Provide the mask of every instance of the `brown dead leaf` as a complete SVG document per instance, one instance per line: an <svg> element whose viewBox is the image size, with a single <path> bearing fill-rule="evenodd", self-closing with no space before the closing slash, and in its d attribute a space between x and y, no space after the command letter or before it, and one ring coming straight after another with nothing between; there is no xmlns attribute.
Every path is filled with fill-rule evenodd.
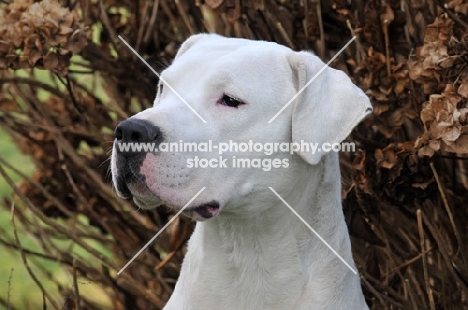
<svg viewBox="0 0 468 310"><path fill-rule="evenodd" d="M459 87L457 91L458 94L464 98L468 98L468 82L464 82L466 83L462 83Z"/></svg>
<svg viewBox="0 0 468 310"><path fill-rule="evenodd" d="M468 121L468 108L463 108L459 110L459 114L458 119L461 125L467 125ZM468 132L464 132L463 129L467 127L468 126L463 126L462 129L462 132L467 133L468 133Z"/></svg>
<svg viewBox="0 0 468 310"><path fill-rule="evenodd" d="M391 127L400 127L403 123L403 118L402 111L400 110L396 110L391 114L390 114L387 120L388 120L388 125Z"/></svg>
<svg viewBox="0 0 468 310"><path fill-rule="evenodd" d="M418 188L423 190L427 189L427 188L431 183L432 185L433 180L432 179L426 182L420 183L416 183L410 184L413 186L411 187Z"/></svg>
<svg viewBox="0 0 468 310"><path fill-rule="evenodd" d="M457 140L453 142L445 141L445 148L444 146L445 151L453 153L462 154L468 154L468 135L461 135Z"/></svg>
<svg viewBox="0 0 468 310"><path fill-rule="evenodd" d="M374 108L373 113L375 115L379 115L389 110L390 109L390 105L386 104L376 104L372 107Z"/></svg>
<svg viewBox="0 0 468 310"><path fill-rule="evenodd" d="M398 80L395 86L394 91L397 96L400 96L403 92L405 88L408 83L409 82L405 79L401 79L399 80Z"/></svg>
<svg viewBox="0 0 468 310"><path fill-rule="evenodd" d="M425 42L432 42L437 41L439 31L438 28L434 27L427 27L425 34Z"/></svg>
<svg viewBox="0 0 468 310"><path fill-rule="evenodd" d="M40 59L42 58L42 54L39 50L35 49L32 49L29 54L28 56L29 60L29 63L31 67L35 66L36 62Z"/></svg>
<svg viewBox="0 0 468 310"><path fill-rule="evenodd" d="M440 149L441 145L441 141L439 140L429 140L429 142L428 146L434 150L434 151L438 151Z"/></svg>
<svg viewBox="0 0 468 310"><path fill-rule="evenodd" d="M361 149L359 149L352 163L353 168L357 170L364 171L364 167L366 155L364 151Z"/></svg>
<svg viewBox="0 0 468 310"><path fill-rule="evenodd" d="M411 79L416 81L416 80L420 79L423 70L422 63L422 62L415 59L410 59L408 62L409 69L408 74L410 78Z"/></svg>
<svg viewBox="0 0 468 310"><path fill-rule="evenodd" d="M222 4L224 0L205 0L205 4L212 8L212 9L216 9L217 8Z"/></svg>
<svg viewBox="0 0 468 310"><path fill-rule="evenodd" d="M425 145L418 150L417 155L423 157L421 156L425 156L432 157L433 156L435 152L434 149L433 149L427 145Z"/></svg>
<svg viewBox="0 0 468 310"><path fill-rule="evenodd" d="M454 141L456 140L460 137L461 133L461 129L456 126L449 126L451 127L446 127L443 131L441 136L442 140L447 141Z"/></svg>
<svg viewBox="0 0 468 310"><path fill-rule="evenodd" d="M376 159L376 164L381 167L386 169L390 169L394 167L397 157L393 148L393 145L389 145L389 146L382 150L380 149L376 149L374 155Z"/></svg>
<svg viewBox="0 0 468 310"><path fill-rule="evenodd" d="M59 63L58 55L56 53L50 52L44 57L43 62L44 68L48 70L52 70L56 69Z"/></svg>
<svg viewBox="0 0 468 310"><path fill-rule="evenodd" d="M81 52L83 49L88 43L88 37L86 31L82 29L77 29L79 30L75 30L69 40L65 46L65 48L74 54Z"/></svg>
<svg viewBox="0 0 468 310"><path fill-rule="evenodd" d="M19 108L15 101L9 98L1 97L0 98L0 111L5 112L15 112L19 110Z"/></svg>
<svg viewBox="0 0 468 310"><path fill-rule="evenodd" d="M2 7L0 11L1 18L0 27L0 65L4 68L18 69L24 67L30 67L51 68L56 66L56 58L49 54L53 52L58 54L79 53L86 45L89 32L75 11L71 11L58 1L54 0L33 1L21 0L16 0L8 5ZM58 61L59 65L68 61ZM38 61L44 57L44 62ZM64 72L62 67L59 71Z"/></svg>

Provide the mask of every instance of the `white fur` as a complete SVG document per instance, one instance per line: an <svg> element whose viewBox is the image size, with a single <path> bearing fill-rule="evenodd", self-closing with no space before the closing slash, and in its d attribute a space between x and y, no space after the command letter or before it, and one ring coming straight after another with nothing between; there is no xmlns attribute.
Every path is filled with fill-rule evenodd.
<svg viewBox="0 0 468 310"><path fill-rule="evenodd" d="M140 189L132 193L143 207L156 207L162 201L177 210L184 206L203 186L207 189L191 204L195 206L214 200L220 202L220 213L213 218L198 222L188 245L188 249L174 293L164 309L177 310L338 309L367 309L361 289L359 276L351 272L268 188L273 188L354 268L349 237L341 206L339 165L337 153L317 154L302 153L291 155L283 153L274 156L289 160L289 167L270 170L229 168L219 169L187 169L186 160L194 154L178 153L147 154L140 171L146 178L147 191ZM206 120L206 125L167 87L157 95L154 107L135 115L133 119L145 119L160 127L167 142L187 141L191 142L222 141L288 142L304 140L308 142L341 142L350 132L372 109L368 99L342 72L328 68L287 108L271 124L267 123L325 64L314 55L304 52L296 52L275 43L240 39L230 39L215 35L202 34L191 37L182 46L173 64L162 73L163 78ZM247 103L235 109L216 103L225 93ZM118 173L114 151L112 163L114 178ZM244 154L238 157L267 157L263 154ZM218 157L215 153L204 157Z"/></svg>

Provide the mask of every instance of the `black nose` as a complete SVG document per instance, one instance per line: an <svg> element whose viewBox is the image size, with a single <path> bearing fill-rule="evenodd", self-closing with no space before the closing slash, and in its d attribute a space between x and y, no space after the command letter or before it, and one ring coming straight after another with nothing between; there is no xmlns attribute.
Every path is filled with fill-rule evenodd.
<svg viewBox="0 0 468 310"><path fill-rule="evenodd" d="M114 134L115 137L118 142L133 143L140 143L155 142L161 135L160 129L148 121L144 120L131 119L127 119L119 124L116 128Z"/></svg>
<svg viewBox="0 0 468 310"><path fill-rule="evenodd" d="M119 124L116 128L114 133L115 139L115 144L117 153L126 157L133 157L139 155L143 155L156 149L163 140L163 135L159 128L148 121L135 119L127 119ZM149 143L149 145L143 147L140 145L130 145L130 143L136 144L145 143Z"/></svg>

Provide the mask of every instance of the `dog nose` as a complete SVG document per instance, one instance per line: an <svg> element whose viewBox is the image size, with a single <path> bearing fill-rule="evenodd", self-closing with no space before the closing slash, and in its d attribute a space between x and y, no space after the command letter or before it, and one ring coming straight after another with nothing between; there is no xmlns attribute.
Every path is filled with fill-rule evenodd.
<svg viewBox="0 0 468 310"><path fill-rule="evenodd" d="M161 139L161 132L159 128L148 121L144 120L128 119L118 124L115 130L114 135L117 142L130 143L143 143L154 142Z"/></svg>

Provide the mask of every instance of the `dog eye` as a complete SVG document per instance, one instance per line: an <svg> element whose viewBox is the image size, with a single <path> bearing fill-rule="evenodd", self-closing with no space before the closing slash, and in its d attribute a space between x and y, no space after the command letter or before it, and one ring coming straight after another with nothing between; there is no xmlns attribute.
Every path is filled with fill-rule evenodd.
<svg viewBox="0 0 468 310"><path fill-rule="evenodd" d="M222 99L221 100L223 105L231 107L233 107L237 108L239 105L244 104L244 103L238 100L227 95L223 95Z"/></svg>

